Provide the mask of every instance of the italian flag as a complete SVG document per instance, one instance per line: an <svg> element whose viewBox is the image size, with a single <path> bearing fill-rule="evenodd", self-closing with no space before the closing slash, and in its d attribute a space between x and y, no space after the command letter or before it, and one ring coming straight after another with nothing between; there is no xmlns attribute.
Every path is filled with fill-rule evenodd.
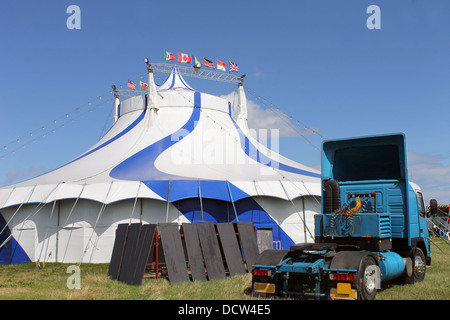
<svg viewBox="0 0 450 320"><path fill-rule="evenodd" d="M191 63L192 59L192 57L188 54L182 53L178 53L178 62L181 63L187 63L187 64Z"/></svg>
<svg viewBox="0 0 450 320"><path fill-rule="evenodd" d="M218 60L217 61L217 69L219 70L226 71L226 64Z"/></svg>
<svg viewBox="0 0 450 320"><path fill-rule="evenodd" d="M164 51L164 54L165 60L170 60L174 61L175 60L175 56L170 52L166 51Z"/></svg>

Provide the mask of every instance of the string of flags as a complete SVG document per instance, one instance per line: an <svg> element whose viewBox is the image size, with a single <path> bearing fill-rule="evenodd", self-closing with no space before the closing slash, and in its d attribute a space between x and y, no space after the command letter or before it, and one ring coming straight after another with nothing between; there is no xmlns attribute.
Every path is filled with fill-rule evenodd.
<svg viewBox="0 0 450 320"><path fill-rule="evenodd" d="M193 67L199 69L203 66L214 68L223 71L227 71L227 64L217 59L215 66L214 62L206 58L203 58L203 62L196 57L189 54L178 52L176 57L172 52L164 51L164 59L167 61L175 61L179 63L194 64ZM238 65L230 60L229 63L229 67L228 72L238 72Z"/></svg>
<svg viewBox="0 0 450 320"><path fill-rule="evenodd" d="M216 69L222 71L227 71L227 64L217 59L215 66L214 62L206 58L203 58L203 62L196 57L185 53L177 52L177 55L171 52L164 50L164 59L167 61L176 61L174 62L189 64L193 63L193 67L196 69L202 68L203 66ZM229 60L229 72L238 72L239 70L237 64ZM136 82L128 79L127 87L132 90L136 90L137 86ZM149 89L148 84L140 81L139 85L139 89L143 91L148 91Z"/></svg>

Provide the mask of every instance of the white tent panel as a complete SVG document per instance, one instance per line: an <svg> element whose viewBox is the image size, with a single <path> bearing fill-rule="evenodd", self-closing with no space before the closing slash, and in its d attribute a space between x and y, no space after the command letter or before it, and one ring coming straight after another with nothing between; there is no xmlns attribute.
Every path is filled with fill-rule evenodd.
<svg viewBox="0 0 450 320"><path fill-rule="evenodd" d="M159 103L157 108L176 107L187 107L191 108L194 107L194 92L189 90L180 89L172 90L169 94L166 92L162 92L157 94Z"/></svg>
<svg viewBox="0 0 450 320"><path fill-rule="evenodd" d="M35 245L37 237L37 233L38 227L33 221L29 220L16 226L12 231L12 235L24 250L28 256L34 262L38 253L37 249Z"/></svg>
<svg viewBox="0 0 450 320"><path fill-rule="evenodd" d="M305 183L301 182L292 182L280 181L280 185L283 189L283 191L288 199L291 200L296 198L300 195L320 195L320 191L321 190L316 187L312 189L310 188L313 186L308 187Z"/></svg>
<svg viewBox="0 0 450 320"><path fill-rule="evenodd" d="M141 110L141 113L145 108L145 96L143 95L139 95L123 101L120 103L119 120L125 115L129 113L137 110Z"/></svg>
<svg viewBox="0 0 450 320"><path fill-rule="evenodd" d="M176 223L180 224L183 223L189 223L190 221L180 213L176 207L171 204L168 205L166 201L154 201L147 199L143 199L142 206L142 219L144 223L155 224L163 222Z"/></svg>
<svg viewBox="0 0 450 320"><path fill-rule="evenodd" d="M139 121L138 119L142 116L143 110L136 110L136 111L128 113L122 116L115 122L113 127L95 144L89 149L80 156L82 156L88 153L102 145L103 145L112 139L119 137L122 132L131 126L135 121Z"/></svg>
<svg viewBox="0 0 450 320"><path fill-rule="evenodd" d="M140 181L115 181L112 185L107 198L103 203L109 204L114 202L123 200L127 199L146 198L156 199L161 200L165 200L162 198Z"/></svg>
<svg viewBox="0 0 450 320"><path fill-rule="evenodd" d="M6 205L5 205L10 197L14 189L13 186L11 189L11 187L9 188L1 188L0 191L0 208L6 207Z"/></svg>
<svg viewBox="0 0 450 320"><path fill-rule="evenodd" d="M38 185L34 188L33 192L27 202L32 203L47 203L49 198L54 194L59 184L49 184L45 185Z"/></svg>
<svg viewBox="0 0 450 320"><path fill-rule="evenodd" d="M83 255L84 247L84 235L85 231L82 226L69 226L60 228L59 232L58 251L58 261L63 261L69 263L78 263Z"/></svg>
<svg viewBox="0 0 450 320"><path fill-rule="evenodd" d="M19 187L13 188L13 189L4 204L3 207L8 207L16 205L19 205L28 201L32 195L33 191L34 193L35 186L28 186L24 187Z"/></svg>
<svg viewBox="0 0 450 320"><path fill-rule="evenodd" d="M155 165L158 170L182 177L200 179L227 180L252 180L261 178L261 170L265 167L256 161L248 157L242 149L240 140L238 136L230 130L224 130L228 127L225 123L230 122L228 114L222 113L214 113L213 124L209 124L210 121L205 121L208 117L208 111L203 111L200 115L200 119L195 128L191 133L178 142L172 147L167 149L158 156ZM186 135L190 132L179 132ZM231 151L235 156L230 158Z"/></svg>
<svg viewBox="0 0 450 320"><path fill-rule="evenodd" d="M58 261L61 261L73 263L78 263L82 261L84 252L89 236L92 232L92 225L96 222L92 220L99 215L102 204L95 202L82 199L71 199L69 200L64 200L59 202L60 206L59 210L58 243Z"/></svg>
<svg viewBox="0 0 450 320"><path fill-rule="evenodd" d="M112 182L90 184L85 186L82 193L81 198L93 200L102 203L106 201L110 191L112 187L113 182L111 181Z"/></svg>
<svg viewBox="0 0 450 320"><path fill-rule="evenodd" d="M56 189L48 196L47 201L47 202L51 202L57 200L68 199L75 198L75 199L79 197L83 191L84 185L80 184L75 184L71 183L69 184L63 183L58 185Z"/></svg>
<svg viewBox="0 0 450 320"><path fill-rule="evenodd" d="M160 196L146 186L142 183L141 182L141 186L139 190L139 198L145 198L158 200L165 201L165 199Z"/></svg>
<svg viewBox="0 0 450 320"><path fill-rule="evenodd" d="M203 109L210 109L223 112L227 114L229 114L229 105L227 100L216 96L205 93L201 93L201 104Z"/></svg>

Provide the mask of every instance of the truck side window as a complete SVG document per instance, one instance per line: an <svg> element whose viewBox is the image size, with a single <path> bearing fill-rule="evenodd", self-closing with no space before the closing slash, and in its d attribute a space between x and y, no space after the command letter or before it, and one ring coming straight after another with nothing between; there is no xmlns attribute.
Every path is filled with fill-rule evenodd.
<svg viewBox="0 0 450 320"><path fill-rule="evenodd" d="M425 214L425 208L422 194L421 192L417 192L418 204L419 214L422 216L426 215Z"/></svg>

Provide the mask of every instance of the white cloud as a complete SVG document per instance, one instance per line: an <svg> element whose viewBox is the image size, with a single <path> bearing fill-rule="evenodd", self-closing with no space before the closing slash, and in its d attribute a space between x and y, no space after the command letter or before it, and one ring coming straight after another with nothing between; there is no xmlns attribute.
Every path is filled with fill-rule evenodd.
<svg viewBox="0 0 450 320"><path fill-rule="evenodd" d="M308 137L314 134L314 132L320 133L320 129L314 128L309 129L305 128L300 128L284 113L273 108L264 109L254 102L248 99L247 98L248 118L248 124L249 128L257 130L260 129L279 129L279 137L294 137L299 136ZM220 96L230 102L232 107L232 116L236 119L239 111L238 108L238 93L234 91L226 95Z"/></svg>
<svg viewBox="0 0 450 320"><path fill-rule="evenodd" d="M24 180L35 177L45 172L45 168L42 166L35 166L19 172L18 171L14 172L9 172L5 174L5 176L7 184L11 184Z"/></svg>
<svg viewBox="0 0 450 320"><path fill-rule="evenodd" d="M424 154L408 151L408 168L410 180L415 182L421 186L425 198L428 203L430 199L437 199L439 204L450 204L450 165L444 164L445 158L441 156Z"/></svg>

